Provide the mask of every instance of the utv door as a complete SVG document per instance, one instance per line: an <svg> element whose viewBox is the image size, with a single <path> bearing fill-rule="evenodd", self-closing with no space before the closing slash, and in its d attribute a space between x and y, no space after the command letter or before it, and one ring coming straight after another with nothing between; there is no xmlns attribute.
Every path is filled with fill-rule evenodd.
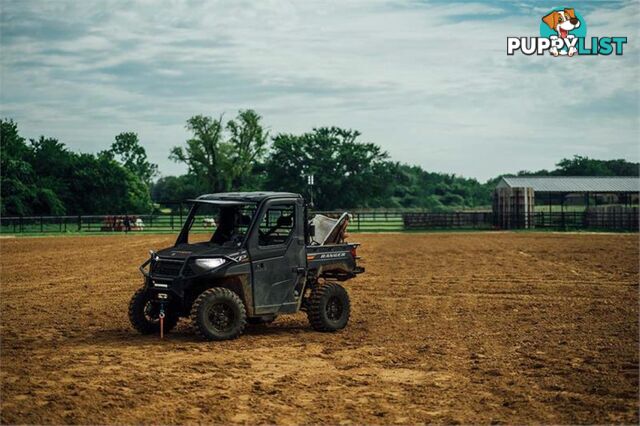
<svg viewBox="0 0 640 426"><path fill-rule="evenodd" d="M265 314L296 311L300 295L296 292L301 290L299 284L305 279L306 269L306 261L303 216L303 205L301 199L284 199L280 200L270 200L263 205L251 234L248 245L252 268L253 294L255 314Z"/></svg>

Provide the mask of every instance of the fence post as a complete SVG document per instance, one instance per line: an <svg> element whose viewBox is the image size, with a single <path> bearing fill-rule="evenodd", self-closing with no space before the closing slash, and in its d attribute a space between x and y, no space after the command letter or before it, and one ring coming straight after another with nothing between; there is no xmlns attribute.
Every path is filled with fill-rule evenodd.
<svg viewBox="0 0 640 426"><path fill-rule="evenodd" d="M356 213L357 217L357 222L358 222L357 226L357 230L360 231L360 213L358 213L360 212Z"/></svg>
<svg viewBox="0 0 640 426"><path fill-rule="evenodd" d="M20 232L23 233L24 231L24 227L23 218L24 217L20 216L19 225L20 223Z"/></svg>
<svg viewBox="0 0 640 426"><path fill-rule="evenodd" d="M170 221L171 229L173 232L174 228L174 216L173 211L172 209L170 216Z"/></svg>
<svg viewBox="0 0 640 426"><path fill-rule="evenodd" d="M40 216L40 231L42 234L43 230L43 216Z"/></svg>
<svg viewBox="0 0 640 426"><path fill-rule="evenodd" d="M77 221L77 231L80 232L81 232L82 228L82 218L79 214L78 216Z"/></svg>

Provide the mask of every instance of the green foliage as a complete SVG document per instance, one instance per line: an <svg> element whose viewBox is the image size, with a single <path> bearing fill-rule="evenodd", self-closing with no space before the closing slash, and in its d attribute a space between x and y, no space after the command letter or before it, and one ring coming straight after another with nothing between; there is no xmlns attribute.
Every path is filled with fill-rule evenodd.
<svg viewBox="0 0 640 426"><path fill-rule="evenodd" d="M255 111L251 110L240 111L235 120L230 120L227 124L227 129L230 135L229 140L224 146L228 147L227 155L222 157L228 162L224 164L226 170L230 171L230 188L243 189L248 189L255 188L260 180L254 170L255 164L263 160L267 147L268 133L263 128L260 122L261 118Z"/></svg>
<svg viewBox="0 0 640 426"><path fill-rule="evenodd" d="M20 137L16 123L11 120L0 120L1 136L0 144L1 166L1 188L2 194L1 215L36 215L138 213L150 212L152 206L149 191L145 183L132 171L115 161L112 153L106 152L97 155L73 153L66 148L64 144L55 139L42 137L27 144L24 138Z"/></svg>
<svg viewBox="0 0 640 426"><path fill-rule="evenodd" d="M143 182L150 187L153 178L158 174L158 170L157 165L149 162L147 158L146 150L140 145L137 134L133 132L124 132L119 134L115 137L115 141L108 152L118 159L123 166L139 178Z"/></svg>
<svg viewBox="0 0 640 426"><path fill-rule="evenodd" d="M332 127L315 129L311 132L302 135L280 134L273 139L273 145L265 166L266 176L266 188L308 194L306 176L313 175L315 180L313 189L315 206L320 209L331 209L350 206L370 207L390 205L391 187L389 183L392 175L393 167L386 160L389 155L374 144L358 142L359 132Z"/></svg>
<svg viewBox="0 0 640 426"><path fill-rule="evenodd" d="M55 161L60 159L59 152L64 152L57 140L41 138L36 141L31 141L31 146L27 145L24 138L19 135L17 124L11 120L0 120L0 167L2 171L2 178L0 182L0 191L2 198L0 205L0 214L5 215L13 214L26 215L44 212L48 214L62 214L66 212L64 204L57 192L62 189L57 180L45 172L55 170Z"/></svg>
<svg viewBox="0 0 640 426"><path fill-rule="evenodd" d="M189 120L188 128L195 134L187 143L187 148L174 148L171 157L188 165L190 173L184 176L163 178L153 187L153 198L157 200L177 200L189 198L205 192L235 190L281 190L301 193L310 198L311 190L306 181L308 175L314 175L315 183L313 190L315 207L319 209L358 208L414 208L435 211L444 211L490 207L491 195L500 176L485 183L451 174L427 172L420 167L392 162L379 146L359 141L360 132L325 126L300 135L279 134L273 138L270 150L265 153L266 138L256 114L252 121L242 120L242 111L237 121L245 127L236 127L236 122L231 120L224 129L222 119L214 120L208 117L196 116ZM572 159L561 159L556 170L522 171L517 175L555 175L638 176L639 165L622 160L597 160L577 156ZM253 145L247 141L262 141ZM225 131L232 136L224 137ZM240 179L236 177L245 170Z"/></svg>
<svg viewBox="0 0 640 426"><path fill-rule="evenodd" d="M11 214L26 215L32 213L32 208L37 202L40 197L36 180L36 174L30 162L30 151L23 138L19 135L16 123L11 120L0 120L0 169L2 176L0 183L1 201L0 214L5 215Z"/></svg>
<svg viewBox="0 0 640 426"><path fill-rule="evenodd" d="M151 194L152 199L157 202L172 202L181 201L194 198L204 193L210 192L198 177L192 174L187 174L180 176L169 176L160 178L152 187Z"/></svg>
<svg viewBox="0 0 640 426"><path fill-rule="evenodd" d="M248 189L254 186L260 179L253 174L254 164L262 160L266 150L268 134L260 124L261 118L254 110L241 110L235 119L228 121L225 126L221 115L217 120L210 117L198 115L188 119L186 128L194 135L187 142L187 147L175 147L171 149L170 158L177 162L181 162L187 165L191 174L197 177L209 188L209 192L222 192L234 189Z"/></svg>
<svg viewBox="0 0 640 426"><path fill-rule="evenodd" d="M173 147L170 153L170 159L179 162L185 163L188 167L190 173L199 178L211 188L215 193L224 189L224 185L222 178L219 174L220 164L219 154L223 130L222 117L216 120L202 115L198 115L188 119L186 128L193 133L193 137L187 141L187 148Z"/></svg>
<svg viewBox="0 0 640 426"><path fill-rule="evenodd" d="M322 127L303 134L279 134L271 139L272 145L268 147L269 136L261 124L261 117L252 110L241 110L235 118L224 123L222 117L215 119L200 114L187 120L187 129L193 134L184 147L173 147L169 158L187 165L190 172L182 176L166 176L152 183L158 167L149 162L136 134L131 132L119 133L109 150L96 155L74 153L56 139L43 137L28 142L19 135L17 124L11 120L0 120L0 215L114 214L151 212L152 208L151 198L157 201L182 201L205 193L238 190L277 190L301 193L310 198L310 189L306 182L307 175L314 175L313 195L316 208L325 210L343 208L396 208L441 211L488 207L491 202L491 194L500 176L483 183L451 174L427 172L420 167L393 162L379 146L360 141L360 132L333 127ZM580 156L562 159L554 170L520 171L517 175L598 176L640 176L640 164L621 160L598 160Z"/></svg>
<svg viewBox="0 0 640 426"><path fill-rule="evenodd" d="M150 196L146 185L133 173L119 164L108 155L79 154L74 158L74 166L75 174L70 184L71 190L75 197L67 202L75 214L100 214L147 213L151 212L152 206Z"/></svg>
<svg viewBox="0 0 640 426"><path fill-rule="evenodd" d="M490 195L492 189L474 179L469 179L448 174L426 172L420 166L414 166L395 164L395 169L393 199L397 206L403 208L418 208L433 211L440 211L485 206L490 203Z"/></svg>
<svg viewBox="0 0 640 426"><path fill-rule="evenodd" d="M571 159L564 159L557 163L558 168L551 173L552 175L569 176L640 176L640 164L628 162L624 159L608 160L598 160L576 155Z"/></svg>
<svg viewBox="0 0 640 426"><path fill-rule="evenodd" d="M551 171L547 170L529 171L525 170L517 172L516 176L640 176L640 163L634 163L623 159L605 160L600 160L576 155L571 159L562 159L556 164L557 168ZM501 177L509 175L501 175L488 181L488 183L493 185L497 183Z"/></svg>

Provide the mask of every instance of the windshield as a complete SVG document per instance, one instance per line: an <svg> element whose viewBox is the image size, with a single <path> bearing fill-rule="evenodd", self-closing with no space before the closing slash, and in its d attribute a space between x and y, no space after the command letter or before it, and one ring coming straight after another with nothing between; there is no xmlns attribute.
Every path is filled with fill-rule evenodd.
<svg viewBox="0 0 640 426"><path fill-rule="evenodd" d="M189 228L187 242L192 244L197 243L225 246L235 246L239 245L243 242L256 210L256 204L252 203L248 204L226 204L195 203L192 209L191 222L186 224Z"/></svg>

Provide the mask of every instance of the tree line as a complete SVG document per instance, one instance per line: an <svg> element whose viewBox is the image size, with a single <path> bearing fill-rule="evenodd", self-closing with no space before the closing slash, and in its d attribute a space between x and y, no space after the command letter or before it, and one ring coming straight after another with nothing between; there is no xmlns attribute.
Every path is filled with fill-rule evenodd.
<svg viewBox="0 0 640 426"><path fill-rule="evenodd" d="M315 128L302 134L281 133L271 136L263 124L261 116L252 110L242 110L232 119L199 115L187 119L188 141L169 150L169 159L187 165L188 172L180 176L158 177L157 165L150 163L136 133L130 132L118 133L109 149L93 154L73 152L57 139L48 137L27 140L20 136L17 123L9 119L0 120L0 211L2 215L35 215L152 213L162 201L178 201L213 192L266 190L298 192L309 198L312 189L315 208L325 210L344 208L414 208L441 211L486 207L491 204L491 194L500 176L484 183L452 174L428 172L419 167L394 162L380 146L362 141L359 131L334 127ZM622 160L600 160L577 156L570 159L562 159L554 170L520 171L516 175L611 176L639 176L640 164ZM314 177L313 188L306 183L310 175Z"/></svg>

